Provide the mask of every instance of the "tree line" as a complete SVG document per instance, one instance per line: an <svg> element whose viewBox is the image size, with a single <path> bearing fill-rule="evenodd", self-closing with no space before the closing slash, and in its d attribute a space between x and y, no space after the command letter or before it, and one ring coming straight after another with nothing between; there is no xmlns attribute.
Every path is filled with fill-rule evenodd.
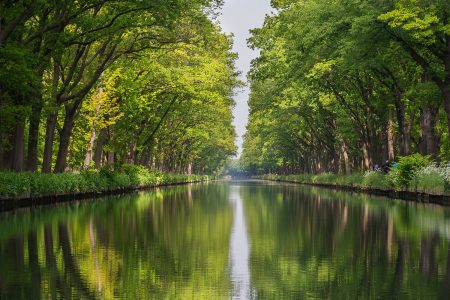
<svg viewBox="0 0 450 300"><path fill-rule="evenodd" d="M231 37L222 33L215 19L220 0L107 0L55 1L33 0L7 1L0 2L0 169L37 171L58 173L70 170L80 170L125 163L142 165L155 170L184 173L213 173L223 166L227 158L236 151L234 143L235 133L232 125L233 91L240 83L234 66L235 54L231 52Z"/></svg>
<svg viewBox="0 0 450 300"><path fill-rule="evenodd" d="M445 0L381 1L280 0L271 2L277 12L267 17L263 27L253 30L249 43L262 51L260 57L254 61L249 76L251 84L250 117L241 162L245 169L253 173L277 172L282 173L305 173L336 172L348 174L355 170L368 170L387 161L394 161L397 157L418 153L431 156L435 161L447 161L450 157L450 2Z"/></svg>

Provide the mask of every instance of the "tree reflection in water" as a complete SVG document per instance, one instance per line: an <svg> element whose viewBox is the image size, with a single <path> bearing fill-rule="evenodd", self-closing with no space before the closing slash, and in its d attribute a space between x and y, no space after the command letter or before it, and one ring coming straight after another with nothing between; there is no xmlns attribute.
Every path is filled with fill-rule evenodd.
<svg viewBox="0 0 450 300"><path fill-rule="evenodd" d="M245 279L247 292L237 294L260 299L370 299L379 297L383 299L427 299L444 298L450 294L450 262L449 258L450 212L448 208L407 203L315 188L256 182L233 182L168 188L150 192L89 202L77 203L0 215L0 299L219 299L228 299L233 296L233 282L238 282L237 273L233 273L232 259L240 264L236 270L248 270ZM238 236L246 235L242 245L232 244L232 233ZM235 197L242 206L239 217L232 201Z"/></svg>
<svg viewBox="0 0 450 300"><path fill-rule="evenodd" d="M82 203L15 213L3 216L0 221L0 299L139 299L190 298L195 295L201 298L227 298L231 288L228 269L229 243L232 220L232 209L228 201L228 192L225 186L195 186L175 187L137 195L113 198L87 203Z"/></svg>
<svg viewBox="0 0 450 300"><path fill-rule="evenodd" d="M411 204L367 196L314 188L294 186L268 185L263 188L251 187L242 190L249 233L252 246L250 264L252 283L259 299L361 299L386 298L399 299L431 299L448 296L450 265L448 259L450 221L448 208Z"/></svg>

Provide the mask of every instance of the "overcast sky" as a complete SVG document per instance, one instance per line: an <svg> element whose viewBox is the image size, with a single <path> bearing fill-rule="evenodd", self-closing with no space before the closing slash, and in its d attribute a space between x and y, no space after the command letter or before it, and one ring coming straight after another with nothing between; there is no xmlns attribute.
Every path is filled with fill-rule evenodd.
<svg viewBox="0 0 450 300"><path fill-rule="evenodd" d="M236 65L243 75L243 80L246 80L246 75L250 68L251 60L258 56L258 52L250 50L247 46L247 39L250 37L249 30L263 25L265 15L271 13L270 0L226 0L222 10L222 14L219 18L223 31L234 34L234 46L233 51L239 53L239 59ZM245 132L245 128L248 120L248 107L247 103L250 89L246 88L235 97L236 103L234 124L238 135L237 143L239 147L239 155L242 150L242 136Z"/></svg>

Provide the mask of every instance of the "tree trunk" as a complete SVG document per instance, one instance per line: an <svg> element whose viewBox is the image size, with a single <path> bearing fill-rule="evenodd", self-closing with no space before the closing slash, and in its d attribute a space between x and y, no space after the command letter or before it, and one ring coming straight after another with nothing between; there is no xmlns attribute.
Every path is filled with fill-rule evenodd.
<svg viewBox="0 0 450 300"><path fill-rule="evenodd" d="M113 139L114 137L113 132L111 128L109 128L108 131L108 137L109 135L108 141L110 148L107 154L107 162L108 166L113 167L115 162L115 155L113 145Z"/></svg>
<svg viewBox="0 0 450 300"><path fill-rule="evenodd" d="M38 144L39 134L40 120L42 108L42 102L37 103L39 104L33 105L32 110L32 114L30 117L29 131L28 140L27 163L26 169L29 171L34 172L37 170L38 160Z"/></svg>
<svg viewBox="0 0 450 300"><path fill-rule="evenodd" d="M3 134L0 128L0 170L3 170L4 168L4 151L3 138Z"/></svg>
<svg viewBox="0 0 450 300"><path fill-rule="evenodd" d="M136 143L132 142L134 143L129 144L128 149L127 160L125 161L129 164L135 164L135 158L137 149L136 144Z"/></svg>
<svg viewBox="0 0 450 300"><path fill-rule="evenodd" d="M46 125L46 132L44 150L42 168L42 172L45 173L50 173L51 171L52 165L53 151L53 147L55 132L57 121L57 113L55 112L50 112L47 118Z"/></svg>
<svg viewBox="0 0 450 300"><path fill-rule="evenodd" d="M24 139L25 123L25 119L20 119L16 125L15 130L14 144L13 163L12 167L14 171L15 171L19 172L24 170Z"/></svg>
<svg viewBox="0 0 450 300"><path fill-rule="evenodd" d="M441 90L443 94L444 102L444 108L446 113L447 119L447 130L449 137L450 135L450 83L447 83Z"/></svg>
<svg viewBox="0 0 450 300"><path fill-rule="evenodd" d="M434 158L438 157L437 156L438 140L435 130L435 128L437 121L438 108L430 105L420 109L421 114L420 117L420 121L421 135L420 139L419 150L422 155L430 155Z"/></svg>
<svg viewBox="0 0 450 300"><path fill-rule="evenodd" d="M400 154L403 156L411 154L411 124L407 121L406 117L405 106L401 99L397 99L395 103L398 124L400 133L401 141Z"/></svg>
<svg viewBox="0 0 450 300"><path fill-rule="evenodd" d="M363 141L363 166L364 170L368 170L370 169L372 164L372 160L370 156L370 147L369 143L365 141L364 143Z"/></svg>
<svg viewBox="0 0 450 300"><path fill-rule="evenodd" d="M87 152L85 158L84 165L85 169L89 167L93 158L94 146L96 138L97 132L97 117L98 117L102 102L103 101L99 100L96 106L94 118L92 126L92 130L90 139ZM102 99L103 92L103 88L100 87L99 92L99 98Z"/></svg>
<svg viewBox="0 0 450 300"><path fill-rule="evenodd" d="M74 108L68 105L66 108L66 114L63 127L60 133L59 146L58 150L57 159L55 165L54 173L61 173L65 171L68 153L68 149L70 144L70 140L74 124L74 119L75 115Z"/></svg>
<svg viewBox="0 0 450 300"><path fill-rule="evenodd" d="M388 122L386 130L386 134L387 144L386 142L387 148L387 159L390 161L394 161L395 157L394 146L394 123L393 118L394 118L392 109L389 109L388 120Z"/></svg>
<svg viewBox="0 0 450 300"><path fill-rule="evenodd" d="M149 150L144 150L141 155L141 156L139 160L139 164L143 166L146 166L146 168L149 164L150 159Z"/></svg>
<svg viewBox="0 0 450 300"><path fill-rule="evenodd" d="M102 128L97 139L95 150L93 158L94 164L95 162L95 167L96 169L100 168L101 164L102 157L103 151L103 147L107 137L107 128Z"/></svg>
<svg viewBox="0 0 450 300"><path fill-rule="evenodd" d="M3 155L2 157L4 170L5 169L11 170L12 168L14 155L12 147L8 147L3 149ZM6 137L8 145L13 145L14 143L14 132L9 132Z"/></svg>
<svg viewBox="0 0 450 300"><path fill-rule="evenodd" d="M401 146L403 156L410 155L411 153L411 124L409 123L408 125L407 123L403 129L403 133L401 143L402 141L402 148Z"/></svg>
<svg viewBox="0 0 450 300"><path fill-rule="evenodd" d="M92 130L91 135L88 146L88 150L87 150L84 162L84 166L86 169L90 166L93 156L95 140L96 140L96 134L95 121Z"/></svg>
<svg viewBox="0 0 450 300"><path fill-rule="evenodd" d="M113 150L109 150L107 154L107 160L108 166L113 166L115 161L115 155Z"/></svg>

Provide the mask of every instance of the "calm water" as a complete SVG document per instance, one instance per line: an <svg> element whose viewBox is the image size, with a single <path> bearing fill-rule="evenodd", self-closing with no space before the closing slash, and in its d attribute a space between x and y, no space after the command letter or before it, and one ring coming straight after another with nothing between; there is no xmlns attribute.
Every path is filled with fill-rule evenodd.
<svg viewBox="0 0 450 300"><path fill-rule="evenodd" d="M0 299L450 299L450 209L436 206L428 206L308 187L252 181L243 181L167 188L144 193L80 203L35 209L0 215Z"/></svg>

